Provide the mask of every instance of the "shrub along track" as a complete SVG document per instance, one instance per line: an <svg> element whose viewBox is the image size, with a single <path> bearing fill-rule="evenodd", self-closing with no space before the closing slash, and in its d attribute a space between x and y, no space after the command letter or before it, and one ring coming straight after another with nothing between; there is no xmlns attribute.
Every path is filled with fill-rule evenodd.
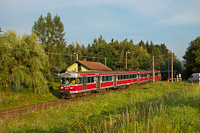
<svg viewBox="0 0 200 133"><path fill-rule="evenodd" d="M111 89L106 89L106 90L104 89L100 91L98 92L100 93L92 93L88 95L83 96L72 99L62 99L51 101L35 104L19 107L9 109L5 110L1 110L0 113L0 117L3 118L11 117L12 116L21 114L30 110L34 110L34 111L48 108L48 107L52 106L65 105L65 104L78 101L84 98L95 96L101 94L99 95L104 94L105 94L105 90L107 94L108 93L115 91L119 91L129 88L129 86L124 86L122 87L121 87L115 90ZM140 85L139 83L138 85Z"/></svg>

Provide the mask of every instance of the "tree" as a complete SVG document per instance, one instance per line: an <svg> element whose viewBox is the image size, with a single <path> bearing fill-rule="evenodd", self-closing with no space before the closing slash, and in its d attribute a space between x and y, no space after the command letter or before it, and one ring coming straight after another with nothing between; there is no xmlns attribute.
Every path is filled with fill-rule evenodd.
<svg viewBox="0 0 200 133"><path fill-rule="evenodd" d="M48 92L49 89L47 84L51 77L49 70L47 66L48 62L48 58L41 44L38 44L37 37L37 35L33 33L30 35L23 35L22 39L20 37L16 35L16 33L12 31L8 31L1 36L1 41L0 45L4 48L0 50L0 56L1 60L0 69L0 79L5 80L2 82L6 83L5 87L9 90L11 83L12 83L16 85L16 89L19 89L19 86L23 84L25 86L30 89L30 90L40 94L43 93Z"/></svg>
<svg viewBox="0 0 200 133"><path fill-rule="evenodd" d="M40 42L42 43L43 47L48 55L49 55L49 61L51 66L61 68L63 64L63 59L61 55L61 54L65 52L66 43L64 38L65 34L64 30L64 26L61 21L59 16L57 15L53 18L52 19L52 15L49 13L48 12L46 17L44 17L41 15L38 19L38 21L34 22L34 26L32 27L33 33L34 31L37 35Z"/></svg>
<svg viewBox="0 0 200 133"><path fill-rule="evenodd" d="M200 36L198 37L194 40L189 43L189 46L186 51L184 56L183 57L186 61L185 66L184 64L185 68L184 73L186 80L192 73L199 72L200 72L200 66L199 68L200 64Z"/></svg>

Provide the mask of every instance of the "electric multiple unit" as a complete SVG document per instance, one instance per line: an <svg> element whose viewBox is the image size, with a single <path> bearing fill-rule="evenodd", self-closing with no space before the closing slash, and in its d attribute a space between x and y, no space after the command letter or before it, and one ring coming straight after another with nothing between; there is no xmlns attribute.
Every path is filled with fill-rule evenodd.
<svg viewBox="0 0 200 133"><path fill-rule="evenodd" d="M116 88L120 86L125 86L137 83L149 82L153 80L153 75L152 71L104 71L99 71L95 72L72 72L62 73L60 76L60 94L61 94L63 98L70 98L74 97L78 94L82 94L86 92L95 91L102 89L109 88ZM160 71L155 71L155 80L160 80L162 79Z"/></svg>

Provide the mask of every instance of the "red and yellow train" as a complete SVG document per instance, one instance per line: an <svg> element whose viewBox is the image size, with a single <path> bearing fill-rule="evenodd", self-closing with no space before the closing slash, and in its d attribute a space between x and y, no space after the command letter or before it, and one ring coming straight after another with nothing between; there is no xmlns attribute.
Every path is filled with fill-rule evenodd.
<svg viewBox="0 0 200 133"><path fill-rule="evenodd" d="M107 88L117 88L121 86L126 86L137 83L140 83L153 81L153 75L152 71L104 71L99 71L97 72L68 72L60 74L60 93L63 98L72 98L77 96L78 94L82 95L87 92L96 91ZM155 71L155 80L160 80L162 79L160 71Z"/></svg>

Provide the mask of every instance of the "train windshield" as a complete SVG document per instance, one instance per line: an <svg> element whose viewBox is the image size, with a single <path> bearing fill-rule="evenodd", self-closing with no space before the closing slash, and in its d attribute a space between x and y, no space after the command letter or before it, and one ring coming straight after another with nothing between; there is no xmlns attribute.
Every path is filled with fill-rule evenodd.
<svg viewBox="0 0 200 133"><path fill-rule="evenodd" d="M62 78L62 84L68 84L66 85L72 84L76 84L76 78Z"/></svg>

